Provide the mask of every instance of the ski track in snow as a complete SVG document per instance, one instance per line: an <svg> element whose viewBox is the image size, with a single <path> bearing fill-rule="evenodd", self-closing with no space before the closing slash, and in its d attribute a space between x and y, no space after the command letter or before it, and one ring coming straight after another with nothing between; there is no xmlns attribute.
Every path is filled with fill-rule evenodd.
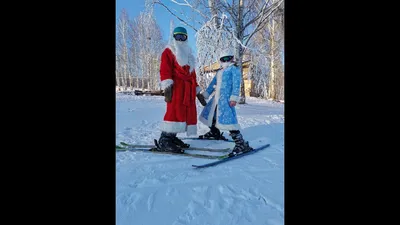
<svg viewBox="0 0 400 225"><path fill-rule="evenodd" d="M210 160L168 155L158 155L142 152L124 152L116 153L116 225L156 224L168 225L283 225L284 210L283 201L283 126L284 120L282 104L249 98L248 105L242 105L238 107L238 116L244 137L254 147L267 143L271 143L270 147L252 155L213 167L202 169L193 169L190 165L210 162ZM137 144L153 144L153 139L158 139L160 134L158 129L165 111L165 104L160 96L123 96L117 96L117 143L121 141ZM215 148L232 147L234 143L210 141L184 140L190 145L202 147L206 146ZM198 135L207 132L209 128L198 122ZM202 108L198 106L198 115Z"/></svg>

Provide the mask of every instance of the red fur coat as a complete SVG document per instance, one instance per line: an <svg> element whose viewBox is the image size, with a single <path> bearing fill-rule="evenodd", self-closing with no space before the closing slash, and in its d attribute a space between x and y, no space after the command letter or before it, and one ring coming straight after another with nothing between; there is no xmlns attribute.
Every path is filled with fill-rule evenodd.
<svg viewBox="0 0 400 225"><path fill-rule="evenodd" d="M167 47L163 52L161 58L160 72L161 84L161 89L163 90L170 85L172 85L172 101L167 103L167 108L161 128L162 131L174 133L180 133L187 132L187 136L196 135L197 133L197 122L196 99L196 95L201 89L197 83L195 70L188 65L183 66L179 65L172 51Z"/></svg>

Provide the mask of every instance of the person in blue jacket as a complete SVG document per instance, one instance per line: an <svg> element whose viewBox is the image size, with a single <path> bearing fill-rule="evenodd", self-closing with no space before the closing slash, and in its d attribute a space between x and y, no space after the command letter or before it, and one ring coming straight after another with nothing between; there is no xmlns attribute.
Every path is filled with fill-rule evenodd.
<svg viewBox="0 0 400 225"><path fill-rule="evenodd" d="M220 130L228 130L235 143L234 150L230 153L230 157L236 155L252 150L248 143L244 141L243 137L239 130L240 126L238 123L235 107L240 98L239 95L242 76L239 68L234 64L234 52L230 49L226 49L220 55L220 64L222 67L217 73L209 85L208 88L201 93L205 99L208 99L210 95L214 93L214 95L204 108L199 117L199 121L200 121L207 126L210 127L210 131L203 135L200 135L199 138L204 139L227 139L221 134Z"/></svg>

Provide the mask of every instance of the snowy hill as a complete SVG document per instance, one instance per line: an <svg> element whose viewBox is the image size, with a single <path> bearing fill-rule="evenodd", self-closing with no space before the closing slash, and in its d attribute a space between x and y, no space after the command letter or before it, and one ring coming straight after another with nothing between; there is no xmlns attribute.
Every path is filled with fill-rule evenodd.
<svg viewBox="0 0 400 225"><path fill-rule="evenodd" d="M239 122L244 139L249 142L251 146L255 148L263 144L270 143L270 147L251 155L209 168L201 169L193 169L191 164L201 164L214 161L210 159L203 159L180 156L162 155L143 152L116 152L116 225L247 225L279 225L284 224L284 111L284 104L253 98L247 98L247 105L236 105ZM153 144L153 139L158 139L160 135L158 128L163 118L166 108L163 96L137 96L117 94L116 101L116 143L123 141L129 143L146 145ZM220 148L233 147L234 143L215 141L183 140L190 145L198 147ZM198 121L198 135L208 132L208 128ZM218 154L209 152L189 151L194 153L205 154ZM203 107L197 102L199 115ZM227 131L223 131L226 138L230 138ZM185 134L178 134L179 137L185 137Z"/></svg>

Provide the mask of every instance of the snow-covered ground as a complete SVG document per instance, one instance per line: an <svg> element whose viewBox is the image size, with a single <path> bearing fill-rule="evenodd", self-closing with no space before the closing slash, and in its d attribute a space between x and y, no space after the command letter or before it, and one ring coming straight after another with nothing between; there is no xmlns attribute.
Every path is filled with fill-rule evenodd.
<svg viewBox="0 0 400 225"><path fill-rule="evenodd" d="M269 142L271 147L251 155L212 167L201 169L195 169L190 165L210 162L213 160L176 156L155 154L143 152L116 152L116 219L117 225L280 225L284 223L284 105L280 103L253 98L247 98L247 104L236 106L242 134L253 148ZM153 144L153 139L158 139L160 135L158 128L163 118L166 108L163 96L137 96L117 94L116 99L116 144L122 141L134 144ZM197 147L222 148L233 147L234 143L215 141L184 140L185 142ZM205 134L209 129L199 121L198 126L198 134ZM208 152L190 151L194 153L207 154L217 154ZM197 102L199 115L203 107ZM225 137L230 138L226 130ZM182 138L186 134L177 134Z"/></svg>

